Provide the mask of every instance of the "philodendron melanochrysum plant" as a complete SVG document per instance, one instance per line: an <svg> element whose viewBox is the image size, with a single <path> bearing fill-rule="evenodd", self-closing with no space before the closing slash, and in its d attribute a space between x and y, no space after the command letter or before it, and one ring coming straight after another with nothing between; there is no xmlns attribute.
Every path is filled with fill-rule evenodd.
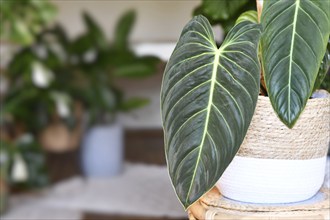
<svg viewBox="0 0 330 220"><path fill-rule="evenodd" d="M264 2L263 9L259 23L256 18L256 12L249 12L240 17L219 48L216 45L210 24L204 16L195 16L184 28L174 51L166 67L164 75L161 96L162 117L165 136L165 149L170 177L179 199L186 209L213 187L230 163L237 152L245 136L254 112L260 88L260 75L262 71L271 104L281 121L291 129L294 125L312 93L315 82L318 77L319 67L325 53L330 31L329 13L330 1L326 0L268 0Z"/></svg>

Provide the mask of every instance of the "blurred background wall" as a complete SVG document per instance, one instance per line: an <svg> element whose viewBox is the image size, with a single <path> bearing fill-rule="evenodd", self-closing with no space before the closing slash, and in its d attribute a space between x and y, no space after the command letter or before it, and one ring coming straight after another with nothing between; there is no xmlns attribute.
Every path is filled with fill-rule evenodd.
<svg viewBox="0 0 330 220"><path fill-rule="evenodd" d="M136 10L138 16L134 30L131 36L133 42L167 42L176 41L183 27L191 18L193 10L201 2L197 0L180 1L144 0L131 0L95 1L58 0L57 0L51 0L58 8L58 15L57 20L62 23L67 29L69 35L74 36L80 33L84 30L83 24L80 18L81 11L87 10L104 29L108 35L109 39L112 37L111 32L115 26L116 20L121 14L130 9Z"/></svg>

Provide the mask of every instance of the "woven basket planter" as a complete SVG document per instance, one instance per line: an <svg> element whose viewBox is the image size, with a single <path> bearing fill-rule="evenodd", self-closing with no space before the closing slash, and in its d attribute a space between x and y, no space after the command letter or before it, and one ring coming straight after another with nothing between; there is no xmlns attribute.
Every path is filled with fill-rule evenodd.
<svg viewBox="0 0 330 220"><path fill-rule="evenodd" d="M255 113L244 141L235 157L218 182L217 185L222 195L231 199L245 202L260 203L285 203L301 201L308 199L318 192L323 182L325 172L326 156L329 144L330 124L330 98L318 98L308 100L306 107L295 125L292 129L287 128L277 117L271 105L268 97L259 96Z"/></svg>

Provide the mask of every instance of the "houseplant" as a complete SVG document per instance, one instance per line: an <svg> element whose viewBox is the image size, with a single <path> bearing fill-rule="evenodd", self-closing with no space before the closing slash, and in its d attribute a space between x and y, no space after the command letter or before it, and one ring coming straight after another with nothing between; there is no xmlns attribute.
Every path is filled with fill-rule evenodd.
<svg viewBox="0 0 330 220"><path fill-rule="evenodd" d="M84 19L87 29L87 31L77 38L73 44L72 51L76 56L81 64L79 70L86 77L82 85L86 89L81 93L82 99L86 107L89 111L89 128L84 138L82 152L82 167L86 176L95 176L108 177L118 174L121 170L124 156L123 129L117 118L118 113L126 112L147 105L148 99L136 97L129 98L125 97L117 80L120 78L135 79L143 78L156 73L156 68L160 61L157 57L151 56L137 56L130 47L129 36L135 21L136 15L135 11L128 11L120 17L114 31L114 38L113 42L108 42L102 30L92 17L85 13Z"/></svg>
<svg viewBox="0 0 330 220"><path fill-rule="evenodd" d="M259 25L256 12L248 12L243 14L228 34L219 49L216 45L211 27L207 19L202 16L195 17L185 26L175 49L165 69L161 94L161 105L165 139L165 149L169 173L176 192L183 206L187 208L215 185L235 156L244 139L253 115L258 98L260 79L264 77L269 100L274 110L276 115L275 119L282 122L287 131L293 130L297 121L312 93L315 82L318 75L321 61L324 56L329 36L329 13L326 9L330 7L329 1L318 0L314 1L297 0L295 1L265 1ZM317 158L319 163L319 176L324 176L325 156L328 143L323 144L322 156ZM329 99L323 98L323 109L329 109ZM260 196L267 198L272 202L271 195L263 190ZM327 143L328 130L324 129L322 136ZM323 117L328 118L329 112L324 111L321 115L313 118ZM249 174L257 174L259 170L249 170ZM319 124L327 128L327 120ZM258 139L267 139L266 130L263 137ZM282 162L282 160L271 159L272 162ZM320 188L319 177L316 188ZM260 55L261 69L259 62L258 51ZM304 127L311 125L305 122ZM270 129L270 133L277 132ZM289 198L293 201L298 198ZM289 144L284 148L290 148ZM311 146L312 149L318 146ZM240 181L240 177L235 180ZM271 186L268 191L272 190Z"/></svg>
<svg viewBox="0 0 330 220"><path fill-rule="evenodd" d="M56 14L56 8L52 3L47 0L43 1L28 0L23 2L15 1L0 1L0 43L1 47L0 80L0 160L1 167L0 172L0 213L6 210L7 195L9 195L10 187L20 187L35 188L45 186L48 182L48 178L44 168L44 156L40 149L40 147L35 141L30 139L31 142L23 141L26 131L22 123L17 123L16 118L11 113L15 111L16 113L20 112L21 116L27 112L20 106L15 109L15 105L30 96L33 91L29 90L25 90L26 94L17 96L17 85L10 84L11 78L8 72L8 62L12 59L13 53L23 46L29 46L36 40L35 38L54 18ZM25 166L21 162L22 168L29 172L24 174L19 178L13 171L17 165L17 158L20 158L20 162L25 161Z"/></svg>
<svg viewBox="0 0 330 220"><path fill-rule="evenodd" d="M43 28L45 26L54 19L57 11L55 6L47 0L43 1L33 0L28 0L23 2L17 1L1 1L0 14L0 26L2 27L0 31L0 37L2 41L23 45L29 45L34 42L36 36Z"/></svg>

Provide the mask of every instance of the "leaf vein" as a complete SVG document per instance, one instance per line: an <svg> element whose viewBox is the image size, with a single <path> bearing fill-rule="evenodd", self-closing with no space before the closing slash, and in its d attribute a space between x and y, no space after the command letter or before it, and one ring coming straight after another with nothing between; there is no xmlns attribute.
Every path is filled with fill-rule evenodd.
<svg viewBox="0 0 330 220"><path fill-rule="evenodd" d="M235 65L243 71L247 73L252 79L255 84L256 87L260 87L259 86L255 79L250 72L245 69L232 60L227 57L228 56L223 55L222 57L226 59L230 62Z"/></svg>
<svg viewBox="0 0 330 220"><path fill-rule="evenodd" d="M221 88L225 90L233 101L237 107L239 112L240 112L240 116L242 120L243 123L244 121L244 117L241 109L239 105L231 93L223 86L218 82L216 80L216 84Z"/></svg>
<svg viewBox="0 0 330 220"><path fill-rule="evenodd" d="M237 80L235 78L225 67L220 64L218 65L225 70L237 84L243 89L252 101L253 101L253 99L247 89Z"/></svg>
<svg viewBox="0 0 330 220"><path fill-rule="evenodd" d="M322 41L324 41L324 37L323 36L322 31L321 31L319 26L315 20L302 8L300 8L302 12L304 12L315 25L316 26L321 37Z"/></svg>
<svg viewBox="0 0 330 220"><path fill-rule="evenodd" d="M254 60L249 56L243 52L234 50L229 50L227 51L222 51L225 53L237 53L241 54L246 57L250 60L258 67L259 66L256 62L255 60Z"/></svg>
<svg viewBox="0 0 330 220"><path fill-rule="evenodd" d="M163 98L163 103L164 103L168 96L173 93L174 88L186 78L189 76L190 76L197 71L214 63L209 63L201 66L200 66L197 68L193 70L187 74L179 80L167 91L166 90L166 94ZM172 80L169 80L168 83L171 83Z"/></svg>
<svg viewBox="0 0 330 220"><path fill-rule="evenodd" d="M183 123L182 124L175 132L174 135L170 135L173 137L171 140L170 138L168 145L169 143L169 147L172 143L171 144L172 140L181 130L190 120L197 116L201 113L207 110L207 108L206 108L204 109L203 109L199 111L191 116Z"/></svg>
<svg viewBox="0 0 330 220"><path fill-rule="evenodd" d="M166 123L167 119L168 116L176 106L177 105L188 95L194 91L198 88L204 85L205 84L210 82L212 80L208 80L198 85L192 89L190 90L184 95L172 106L170 110L166 110L167 114L166 114L164 122L165 121Z"/></svg>

